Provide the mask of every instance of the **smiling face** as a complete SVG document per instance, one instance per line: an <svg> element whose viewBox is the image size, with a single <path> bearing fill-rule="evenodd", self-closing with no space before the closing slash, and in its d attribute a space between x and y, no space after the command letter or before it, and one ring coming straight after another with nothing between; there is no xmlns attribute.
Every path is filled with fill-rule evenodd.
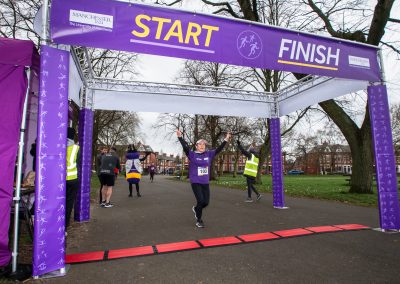
<svg viewBox="0 0 400 284"><path fill-rule="evenodd" d="M206 143L205 140L201 140L203 139L199 140L196 144L196 150L201 153L205 152L206 147Z"/></svg>

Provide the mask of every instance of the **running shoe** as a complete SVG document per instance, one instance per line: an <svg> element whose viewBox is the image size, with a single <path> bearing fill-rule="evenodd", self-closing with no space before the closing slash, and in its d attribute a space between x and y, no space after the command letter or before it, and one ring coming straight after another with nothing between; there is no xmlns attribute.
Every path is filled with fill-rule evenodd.
<svg viewBox="0 0 400 284"><path fill-rule="evenodd" d="M105 207L106 203L107 202L103 202L99 205L102 207Z"/></svg>
<svg viewBox="0 0 400 284"><path fill-rule="evenodd" d="M198 220L200 221L196 222L196 226L199 228L204 228L205 226L203 221L202 220Z"/></svg>
<svg viewBox="0 0 400 284"><path fill-rule="evenodd" d="M112 203L106 203L104 207L106 208L110 208L114 206Z"/></svg>
<svg viewBox="0 0 400 284"><path fill-rule="evenodd" d="M262 195L260 194L258 194L257 197L257 199L255 200L259 201L261 199Z"/></svg>
<svg viewBox="0 0 400 284"><path fill-rule="evenodd" d="M253 202L252 198L248 198L244 201L248 203L249 203Z"/></svg>

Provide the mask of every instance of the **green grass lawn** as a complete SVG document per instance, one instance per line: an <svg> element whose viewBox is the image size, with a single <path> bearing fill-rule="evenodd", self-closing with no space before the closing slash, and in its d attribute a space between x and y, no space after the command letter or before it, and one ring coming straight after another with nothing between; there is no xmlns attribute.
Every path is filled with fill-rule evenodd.
<svg viewBox="0 0 400 284"><path fill-rule="evenodd" d="M348 177L342 176L284 176L284 190L286 195L291 196L296 196L320 199L332 200L357 205L376 207L377 205L377 197L375 185L374 186L374 194L360 194L348 193L350 187L347 181ZM210 183L227 187L247 190L245 177L241 176L234 177L226 175L221 177L216 181ZM272 192L272 179L270 175L262 177L262 185L256 185L256 188L261 192Z"/></svg>

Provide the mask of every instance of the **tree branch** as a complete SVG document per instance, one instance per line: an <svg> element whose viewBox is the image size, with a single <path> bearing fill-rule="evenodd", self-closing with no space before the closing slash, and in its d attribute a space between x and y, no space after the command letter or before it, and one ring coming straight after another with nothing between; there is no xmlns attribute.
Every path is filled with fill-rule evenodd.
<svg viewBox="0 0 400 284"><path fill-rule="evenodd" d="M398 23L400 23L400 20L399 19L389 18L388 17L388 21Z"/></svg>
<svg viewBox="0 0 400 284"><path fill-rule="evenodd" d="M232 7L229 2L226 2L216 3L206 0L202 0L202 2L208 5L215 6L225 6L225 8L222 8L212 14L216 14L222 11L226 11L227 12L231 15L236 18L241 18L240 16L233 11Z"/></svg>
<svg viewBox="0 0 400 284"><path fill-rule="evenodd" d="M388 43L381 41L381 44L390 48L395 52L400 55L400 50L394 46Z"/></svg>

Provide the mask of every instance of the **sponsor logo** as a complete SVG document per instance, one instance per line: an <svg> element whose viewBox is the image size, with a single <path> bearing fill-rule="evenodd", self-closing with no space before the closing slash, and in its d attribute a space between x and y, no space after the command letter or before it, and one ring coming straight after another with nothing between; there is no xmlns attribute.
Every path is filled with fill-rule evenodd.
<svg viewBox="0 0 400 284"><path fill-rule="evenodd" d="M348 57L349 65L357 67L365 68L370 69L370 62L369 58L360 57L356 56L349 55Z"/></svg>
<svg viewBox="0 0 400 284"><path fill-rule="evenodd" d="M252 31L248 30L241 32L237 38L237 49L240 55L245 58L248 59L256 59L261 53L263 48L262 43L260 36L256 33Z"/></svg>
<svg viewBox="0 0 400 284"><path fill-rule="evenodd" d="M73 10L71 8L70 13L69 20L72 22L91 25L106 28L112 29L113 27L113 16L102 14L87 12L83 11Z"/></svg>

